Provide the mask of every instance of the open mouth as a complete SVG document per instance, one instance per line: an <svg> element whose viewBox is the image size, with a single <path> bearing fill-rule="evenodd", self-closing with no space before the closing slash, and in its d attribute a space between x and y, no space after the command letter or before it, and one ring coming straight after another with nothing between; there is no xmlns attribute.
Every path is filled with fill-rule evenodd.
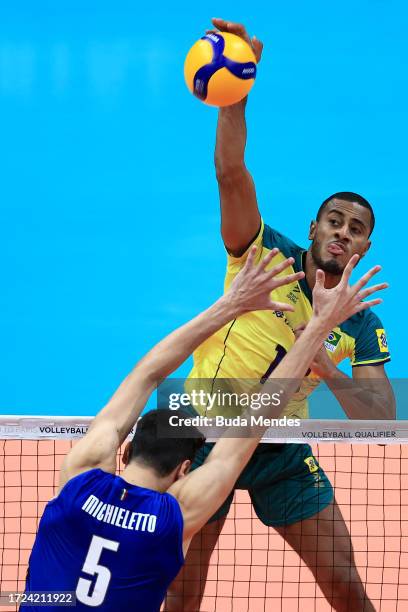
<svg viewBox="0 0 408 612"><path fill-rule="evenodd" d="M335 256L342 255L346 252L346 250L343 244L338 242L333 242L329 244L327 248L328 252Z"/></svg>

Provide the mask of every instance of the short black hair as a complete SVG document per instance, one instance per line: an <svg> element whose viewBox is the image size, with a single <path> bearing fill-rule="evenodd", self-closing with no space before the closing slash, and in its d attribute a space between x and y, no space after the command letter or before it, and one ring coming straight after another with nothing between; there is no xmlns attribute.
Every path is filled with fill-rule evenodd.
<svg viewBox="0 0 408 612"><path fill-rule="evenodd" d="M138 421L135 433L131 443L131 449L129 461L136 459L155 470L158 475L164 477L168 475L180 464L187 459L193 462L196 452L204 445L205 437L196 427L183 425L177 428L178 437L174 437L176 427L169 424L170 416L174 417L191 418L192 415L182 410L158 409L149 411Z"/></svg>
<svg viewBox="0 0 408 612"><path fill-rule="evenodd" d="M338 199L343 200L350 202L354 202L366 208L370 211L371 217L371 222L370 235L374 229L375 223L375 217L373 209L370 203L364 198L360 195L356 193L352 192L337 192L326 199L321 205L317 213L316 221L319 221L322 213L327 204L334 199Z"/></svg>

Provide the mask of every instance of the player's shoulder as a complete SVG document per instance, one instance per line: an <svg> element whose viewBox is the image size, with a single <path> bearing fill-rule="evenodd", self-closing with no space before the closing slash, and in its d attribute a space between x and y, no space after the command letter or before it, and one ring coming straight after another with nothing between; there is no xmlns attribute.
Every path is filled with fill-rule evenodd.
<svg viewBox="0 0 408 612"><path fill-rule="evenodd" d="M68 480L67 484L71 484L71 486L81 486L85 483L96 481L100 482L103 480L111 480L115 478L115 474L105 471L98 467L98 468L87 469L79 473Z"/></svg>
<svg viewBox="0 0 408 612"><path fill-rule="evenodd" d="M177 520L182 520L182 512L179 500L176 495L171 492L167 491L159 494L161 497L161 503L164 507L168 508L170 512L174 515Z"/></svg>
<svg viewBox="0 0 408 612"><path fill-rule="evenodd" d="M390 360L390 355L387 337L381 321L377 314L368 309L355 315L340 325L340 330L351 338L353 346L353 353L351 360L353 366L370 366L383 364Z"/></svg>
<svg viewBox="0 0 408 612"><path fill-rule="evenodd" d="M282 253L287 257L292 257L297 258L305 249L298 245L292 240L280 232L266 224L263 224L263 246L268 249L279 248Z"/></svg>
<svg viewBox="0 0 408 612"><path fill-rule="evenodd" d="M112 475L98 468L93 468L78 473L67 480L58 493L51 501L56 500L68 495L70 497L77 495L84 487L92 486L95 483L99 483L106 478L112 477Z"/></svg>
<svg viewBox="0 0 408 612"><path fill-rule="evenodd" d="M384 332L382 323L379 317L369 308L359 312L354 315L345 321L339 326L342 331L351 337L357 339L362 339L369 336L377 330L380 332Z"/></svg>

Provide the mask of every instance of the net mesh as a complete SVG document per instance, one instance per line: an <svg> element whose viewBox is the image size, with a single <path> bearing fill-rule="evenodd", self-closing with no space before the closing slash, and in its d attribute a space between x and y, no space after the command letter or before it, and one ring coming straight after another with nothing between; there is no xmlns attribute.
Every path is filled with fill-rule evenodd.
<svg viewBox="0 0 408 612"><path fill-rule="evenodd" d="M408 445L361 445L320 443L313 446L313 451L335 488L336 497L351 534L358 570L376 610L383 612L401 612L408 608ZM266 612L319 611L331 610L308 568L301 562L299 557L274 529L266 527L256 518L246 491L238 491L211 559L201 611ZM0 591L23 591L28 559L40 517L47 502L54 494L58 483L58 471L63 458L73 443L68 440L1 440L0 487ZM118 471L122 467L118 456ZM11 606L0 610L12 610Z"/></svg>

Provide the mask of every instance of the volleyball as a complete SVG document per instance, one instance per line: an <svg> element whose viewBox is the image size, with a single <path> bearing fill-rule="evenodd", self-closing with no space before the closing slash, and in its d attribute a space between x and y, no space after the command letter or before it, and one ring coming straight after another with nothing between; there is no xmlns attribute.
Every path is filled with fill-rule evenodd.
<svg viewBox="0 0 408 612"><path fill-rule="evenodd" d="M221 32L212 32L205 35L192 46L187 55L184 66L185 81L190 92L206 104L216 106L227 106L237 103L248 94L254 83L256 75L256 59L254 53L249 44L240 37L231 33Z"/></svg>

